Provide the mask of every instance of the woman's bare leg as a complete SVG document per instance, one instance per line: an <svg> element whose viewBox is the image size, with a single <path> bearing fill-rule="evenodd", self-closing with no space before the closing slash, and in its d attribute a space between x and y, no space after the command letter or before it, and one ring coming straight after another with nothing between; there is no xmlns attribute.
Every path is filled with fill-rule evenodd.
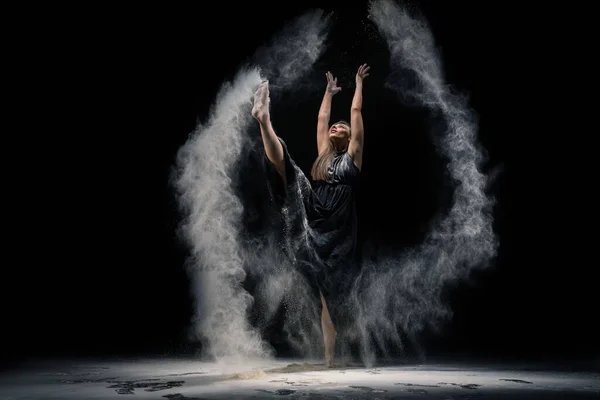
<svg viewBox="0 0 600 400"><path fill-rule="evenodd" d="M336 332L329 313L326 302L321 291L320 294L322 305L322 311L321 322L324 342L325 352L325 367L332 367L334 362L335 342Z"/></svg>
<svg viewBox="0 0 600 400"><path fill-rule="evenodd" d="M269 95L268 82L266 81L261 83L255 93L252 114L254 118L258 121L260 125L261 135L267 158L269 159L283 179L285 184L285 170L284 153L283 148L271 124L269 106L270 100Z"/></svg>

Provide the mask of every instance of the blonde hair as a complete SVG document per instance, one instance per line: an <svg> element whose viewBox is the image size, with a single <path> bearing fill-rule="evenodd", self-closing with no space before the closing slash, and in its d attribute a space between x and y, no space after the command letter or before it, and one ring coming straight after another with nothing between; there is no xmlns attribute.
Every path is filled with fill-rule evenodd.
<svg viewBox="0 0 600 400"><path fill-rule="evenodd" d="M333 158L335 151L333 144L328 139L328 146L326 150L319 154L312 166L311 172L311 176L313 180L326 180L328 176L328 168Z"/></svg>
<svg viewBox="0 0 600 400"><path fill-rule="evenodd" d="M335 149L332 142L328 139L328 146L326 150L319 154L317 158L313 164L311 170L311 176L313 180L327 180L328 176L328 168L333 158L335 153ZM344 120L340 120L330 126L338 124L346 124L350 129L350 124Z"/></svg>

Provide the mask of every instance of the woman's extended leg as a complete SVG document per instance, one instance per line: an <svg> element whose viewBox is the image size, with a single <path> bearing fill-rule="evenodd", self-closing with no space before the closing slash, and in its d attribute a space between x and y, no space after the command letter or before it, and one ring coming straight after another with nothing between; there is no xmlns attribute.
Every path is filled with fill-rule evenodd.
<svg viewBox="0 0 600 400"><path fill-rule="evenodd" d="M270 100L269 95L268 80L260 84L254 96L254 102L252 112L253 117L259 122L260 126L261 134L267 158L275 167L277 171L281 176L285 184L285 173L284 150L272 126L270 118L269 106Z"/></svg>
<svg viewBox="0 0 600 400"><path fill-rule="evenodd" d="M322 309L321 322L324 342L325 352L325 367L332 367L334 358L335 346L335 340L336 334L334 326L332 322L326 302L324 296L320 290L320 296L322 305Z"/></svg>

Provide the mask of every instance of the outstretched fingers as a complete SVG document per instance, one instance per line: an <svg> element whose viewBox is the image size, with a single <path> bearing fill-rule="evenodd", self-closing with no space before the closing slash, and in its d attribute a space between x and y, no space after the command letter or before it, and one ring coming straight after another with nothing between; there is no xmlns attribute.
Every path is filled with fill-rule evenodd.
<svg viewBox="0 0 600 400"><path fill-rule="evenodd" d="M364 77L368 76L370 74L366 73L369 71L370 67L369 65L368 67L366 63L359 66L358 73L360 75Z"/></svg>

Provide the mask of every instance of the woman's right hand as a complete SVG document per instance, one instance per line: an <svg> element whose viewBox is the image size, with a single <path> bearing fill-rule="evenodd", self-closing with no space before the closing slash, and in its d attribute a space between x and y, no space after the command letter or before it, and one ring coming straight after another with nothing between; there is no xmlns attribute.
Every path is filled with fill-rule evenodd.
<svg viewBox="0 0 600 400"><path fill-rule="evenodd" d="M334 95L343 89L337 85L337 78L334 78L332 74L328 71L326 74L327 80L327 89L326 87L327 92L333 95Z"/></svg>

